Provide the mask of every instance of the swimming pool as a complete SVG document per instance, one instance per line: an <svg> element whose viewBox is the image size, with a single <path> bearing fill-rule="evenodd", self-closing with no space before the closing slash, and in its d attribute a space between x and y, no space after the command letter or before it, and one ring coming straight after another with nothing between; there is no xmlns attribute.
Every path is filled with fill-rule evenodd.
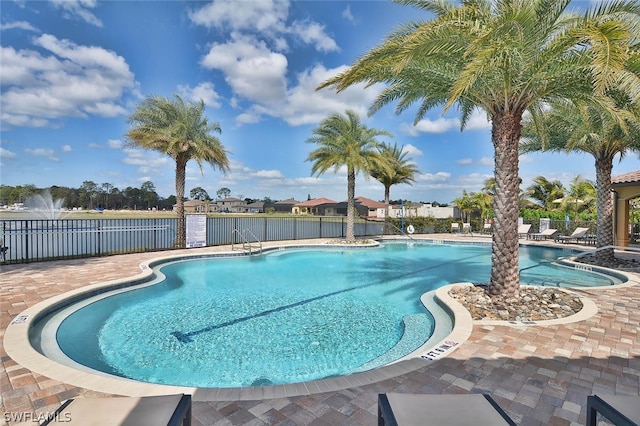
<svg viewBox="0 0 640 426"><path fill-rule="evenodd" d="M159 277L153 284L135 290L99 296L81 306L66 307L55 327L56 342L64 354L76 362L100 371L145 382L200 387L237 387L292 383L355 373L389 363L413 351L428 339L434 328L434 319L420 302L420 295L452 282L483 282L489 279L491 254L489 245L461 245L386 243L378 249L292 249L274 251L259 257L209 258L173 262L156 267ZM537 247L521 247L520 262L523 283L550 285L611 285L618 282L615 277L566 268L549 263L563 254L562 250Z"/></svg>

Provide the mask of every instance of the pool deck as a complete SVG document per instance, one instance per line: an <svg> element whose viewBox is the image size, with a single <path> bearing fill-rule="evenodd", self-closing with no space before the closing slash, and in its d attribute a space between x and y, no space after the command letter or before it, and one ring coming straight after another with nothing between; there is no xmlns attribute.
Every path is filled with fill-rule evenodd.
<svg viewBox="0 0 640 426"><path fill-rule="evenodd" d="M598 312L585 320L551 325L520 326L473 323L469 338L447 356L431 362L414 365L409 373L389 374L382 380L352 386L348 383L341 389L298 396L279 396L250 399L216 398L215 394L194 399L192 425L377 425L377 394L389 392L443 394L489 393L518 425L585 425L587 396L594 393L640 396L640 284L616 287L581 289L579 293L595 302ZM4 339L5 331L16 315L40 302L60 294L89 285L138 275L141 262L180 252L174 251L112 256L108 257L35 263L22 265L2 265L0 276L0 339ZM0 349L0 388L2 395L2 425L20 423L13 420L22 416L22 422L33 425L32 419L55 410L66 399L80 397L113 396L49 378L23 367L8 356L3 345ZM424 236L436 240L471 239L467 236L445 234ZM229 251L229 246L187 250L183 253ZM295 245L323 243L327 240L294 241ZM473 236L472 241L491 241L485 236ZM562 244L586 250L590 247ZM539 244L544 243L520 240L524 243ZM265 247L283 243L264 243Z"/></svg>

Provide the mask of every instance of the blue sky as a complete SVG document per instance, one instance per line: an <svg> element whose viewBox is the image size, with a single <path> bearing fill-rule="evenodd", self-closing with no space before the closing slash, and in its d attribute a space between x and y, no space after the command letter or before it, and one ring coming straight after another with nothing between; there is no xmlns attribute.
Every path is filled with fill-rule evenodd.
<svg viewBox="0 0 640 426"><path fill-rule="evenodd" d="M65 186L80 187L85 180L111 184L121 189L151 180L162 197L174 194L174 161L161 155L124 146L127 116L146 95L172 96L175 92L190 100L204 100L208 118L221 124L220 140L229 152L231 170L226 175L205 165L202 175L194 162L188 163L186 190L202 186L212 198L224 186L236 197L307 200L307 196L346 199L346 174L342 171L311 177L311 163L304 161L315 146L306 142L317 123L332 113L355 109L368 126L387 130L395 136L382 140L403 146L421 171L413 185L392 186L391 199L449 202L466 191L479 191L493 172L490 126L482 112L475 115L464 132L460 132L457 115L434 110L414 127L414 109L398 116L391 105L368 118L365 113L381 87L352 87L340 94L329 89L315 92L315 88L378 43L398 25L411 19L428 19L427 15L412 8L383 1L106 1L88 0L0 1L1 49L1 88L0 183L7 185ZM534 154L521 157L520 170L524 188L538 175L560 180L567 186L576 175L595 180L594 161L590 155ZM379 200L385 196L381 183L358 176L356 194ZM634 154L614 164L613 175L640 169L639 157Z"/></svg>

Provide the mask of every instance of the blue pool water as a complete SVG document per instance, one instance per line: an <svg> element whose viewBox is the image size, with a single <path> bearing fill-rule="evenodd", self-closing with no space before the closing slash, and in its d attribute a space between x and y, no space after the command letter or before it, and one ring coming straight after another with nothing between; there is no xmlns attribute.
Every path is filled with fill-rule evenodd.
<svg viewBox="0 0 640 426"><path fill-rule="evenodd" d="M490 247L474 245L458 246L402 243L385 245L376 249L288 250L276 251L259 257L215 258L173 262L159 268L165 279L154 285L109 296L76 311L63 320L57 331L58 345L69 358L97 370L146 382L201 387L233 387L291 383L353 373L389 363L389 350L396 359L413 351L423 344L433 332L434 319L419 301L423 293L453 282L487 282L490 274ZM610 285L617 282L614 278L547 264L564 253L560 250L536 247L521 247L520 268L543 264L522 272L522 283L545 285ZM409 337L404 327L411 328Z"/></svg>

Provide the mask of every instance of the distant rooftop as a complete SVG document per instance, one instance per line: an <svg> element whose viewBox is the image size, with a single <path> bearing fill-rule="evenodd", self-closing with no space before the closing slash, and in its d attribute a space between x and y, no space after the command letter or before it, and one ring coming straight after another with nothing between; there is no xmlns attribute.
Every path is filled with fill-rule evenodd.
<svg viewBox="0 0 640 426"><path fill-rule="evenodd" d="M635 171L631 172L612 177L611 182L613 186L624 186L632 184L636 184L640 183L640 169Z"/></svg>

